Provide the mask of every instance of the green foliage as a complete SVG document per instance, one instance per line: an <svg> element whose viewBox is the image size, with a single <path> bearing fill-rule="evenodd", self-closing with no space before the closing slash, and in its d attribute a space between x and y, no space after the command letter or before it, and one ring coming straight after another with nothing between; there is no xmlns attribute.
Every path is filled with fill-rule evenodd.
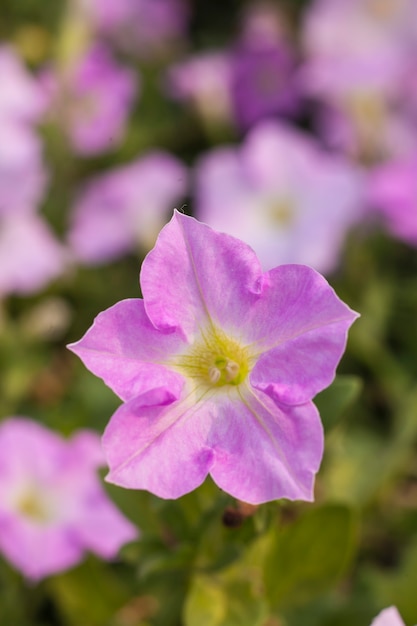
<svg viewBox="0 0 417 626"><path fill-rule="evenodd" d="M189 592L185 606L184 619L185 626L193 626L198 624L202 626L239 626L246 623L256 626L263 626L267 613L267 608L265 600L260 594L253 582L245 576L245 572L230 569L217 576L199 576L194 579Z"/></svg>
<svg viewBox="0 0 417 626"><path fill-rule="evenodd" d="M262 571L268 537L264 536L247 546L245 551L233 564L211 574L198 573L193 577L185 606L184 616L185 626L203 625L208 626L239 626L246 623L255 626L262 626L269 614L269 610L262 582Z"/></svg>
<svg viewBox="0 0 417 626"><path fill-rule="evenodd" d="M63 618L65 623L70 625L78 623L87 626L102 626L128 601L131 591L127 578L123 573L109 567L103 567L99 561L91 557L75 569L53 577L46 584L48 590L54 597L59 611Z"/></svg>
<svg viewBox="0 0 417 626"><path fill-rule="evenodd" d="M417 581L417 540L414 538L403 550L404 554L399 564L398 568L381 571L374 569L370 576L371 584L374 590L377 601L380 606L393 604L396 605L407 623L413 624L417 623L417 603L416 599Z"/></svg>
<svg viewBox="0 0 417 626"><path fill-rule="evenodd" d="M332 385L316 396L314 401L320 412L320 414L325 430L328 431L336 425L343 416L346 410L358 397L362 389L362 381L358 376L337 376Z"/></svg>
<svg viewBox="0 0 417 626"><path fill-rule="evenodd" d="M274 608L281 608L304 603L334 586L346 572L353 558L358 538L358 526L356 514L346 506L335 504L330 504L307 511L294 523L273 536L266 559L265 570L265 584L267 597Z"/></svg>

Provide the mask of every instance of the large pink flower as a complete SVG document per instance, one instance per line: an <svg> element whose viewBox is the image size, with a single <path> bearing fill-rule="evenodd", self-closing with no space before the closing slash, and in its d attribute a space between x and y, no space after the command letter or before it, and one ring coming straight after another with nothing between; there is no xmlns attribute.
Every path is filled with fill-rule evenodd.
<svg viewBox="0 0 417 626"><path fill-rule="evenodd" d="M144 260L141 275L143 298L122 301L100 314L84 337L70 347L94 373L100 376L125 401L112 418L104 434L103 444L110 470L107 480L125 487L147 489L161 497L175 498L195 488L210 474L218 486L241 500L257 503L279 498L312 500L314 476L319 467L323 450L323 432L317 409L311 401L316 393L331 383L338 362L345 348L347 330L357 316L335 294L323 277L309 267L285 264L264 274L253 250L233 237L215 232L202 223L176 212L168 225L163 228L153 249Z"/></svg>
<svg viewBox="0 0 417 626"><path fill-rule="evenodd" d="M0 549L12 564L30 578L36 580L71 567L82 559L85 551L90 550L107 559L115 557L120 547L137 536L137 529L121 514L107 497L96 474L96 469L103 464L99 438L94 432L80 431L67 441L30 419L12 417L0 423L0 445L2 452L0 462Z"/></svg>

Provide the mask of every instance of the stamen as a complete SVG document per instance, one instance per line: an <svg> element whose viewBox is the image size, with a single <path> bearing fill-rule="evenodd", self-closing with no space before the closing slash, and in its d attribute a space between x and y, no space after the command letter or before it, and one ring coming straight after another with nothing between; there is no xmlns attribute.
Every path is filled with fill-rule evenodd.
<svg viewBox="0 0 417 626"><path fill-rule="evenodd" d="M228 381L232 381L236 378L239 373L240 368L238 364L234 361L230 360L229 359L225 368L226 376L226 380Z"/></svg>
<svg viewBox="0 0 417 626"><path fill-rule="evenodd" d="M212 384L216 384L220 379L221 375L221 370L216 367L211 367L209 370L209 380Z"/></svg>
<svg viewBox="0 0 417 626"><path fill-rule="evenodd" d="M218 389L227 386L238 386L245 380L250 368L250 355L248 350L234 339L230 338L217 328L211 328L201 333L201 340L195 342L189 351L178 358L176 364L181 372L205 385Z"/></svg>

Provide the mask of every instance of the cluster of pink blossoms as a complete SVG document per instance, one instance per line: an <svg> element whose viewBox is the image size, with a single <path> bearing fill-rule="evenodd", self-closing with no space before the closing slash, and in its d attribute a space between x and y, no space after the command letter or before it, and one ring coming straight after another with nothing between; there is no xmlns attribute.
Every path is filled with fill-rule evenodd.
<svg viewBox="0 0 417 626"><path fill-rule="evenodd" d="M297 50L284 17L273 3L260 3L244 13L240 35L232 48L200 51L173 64L167 74L167 88L171 97L193 107L208 128L218 125L248 129L257 134L257 124L261 121L284 123L291 135L291 124L309 111L309 125L316 134L309 139L313 145L319 138L318 155L313 157L319 171L323 160L323 148L328 149L328 159L345 159L346 169L362 168L361 212L351 211L347 201L343 220L337 184L321 179L323 211L317 210L317 204L306 195L304 207L296 213L307 217L294 220L288 238L278 236L277 250L286 245L291 249L294 262L306 262L320 271L333 271L337 266L346 233L357 222L375 214L393 235L415 246L415 211L412 207L415 188L409 181L409 173L415 164L417 140L417 100L416 61L417 45L416 10L414 0L315 0L308 4L302 16ZM261 206L268 203L269 183L261 178L255 183L265 200L244 202L247 191L253 187L253 165L232 167L223 147L210 152L197 169L196 211L204 207L199 216L214 227L229 231L227 211L219 211L211 183L220 179L240 209L238 235L259 250L266 247L274 229ZM307 255L312 240L303 236L303 226L314 213L316 229L331 230L329 260L317 265L315 255ZM401 195L392 191L399 179L406 180L407 190ZM374 169L386 180L374 194ZM305 146L294 165L298 167L304 150L306 160L312 158ZM226 164L232 180L229 185L221 171ZM276 186L281 195L288 189L277 177ZM289 145L288 160L294 159L294 152ZM247 152L244 146L232 148L237 152ZM296 256L302 248L305 255ZM294 233L296 244L292 245Z"/></svg>
<svg viewBox="0 0 417 626"><path fill-rule="evenodd" d="M61 274L65 266L66 256L63 248L56 239L46 222L38 213L39 205L45 193L48 176L43 157L43 148L41 140L37 133L36 125L40 120L46 108L46 103L42 90L34 78L28 73L16 52L8 46L0 46L0 72L2 83L0 94L0 134L2 139L0 143L0 299L11 293L26 294L43 288L48 282Z"/></svg>

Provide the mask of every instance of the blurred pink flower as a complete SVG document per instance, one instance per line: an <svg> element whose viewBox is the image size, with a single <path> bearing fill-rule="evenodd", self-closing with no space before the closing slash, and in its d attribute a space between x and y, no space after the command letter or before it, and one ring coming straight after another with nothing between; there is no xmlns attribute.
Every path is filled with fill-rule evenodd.
<svg viewBox="0 0 417 626"><path fill-rule="evenodd" d="M106 559L114 558L123 544L136 538L137 530L116 508L104 492L96 472L103 462L99 439L95 433L88 431L79 431L68 441L43 426L26 418L12 417L0 422L0 444L2 451L0 462L0 549L9 561L27 577L36 580L69 568L81 561L87 549Z"/></svg>
<svg viewBox="0 0 417 626"><path fill-rule="evenodd" d="M416 13L413 0L318 0L310 4L305 16L302 32L303 46L308 60L330 69L326 73L328 79L327 88L331 90L332 80L339 84L343 80L347 89L349 76L344 76L344 71L354 66L373 67L385 67L384 82L396 81L404 66L408 61L410 46L414 40L416 30L412 20Z"/></svg>
<svg viewBox="0 0 417 626"><path fill-rule="evenodd" d="M139 76L130 69L117 63L105 46L96 44L75 64L66 70L63 75L58 75L52 67L44 71L42 78L45 92L49 94L51 113L64 128L69 137L73 150L79 154L87 156L97 154L115 148L122 140L126 129L127 121L140 85Z"/></svg>
<svg viewBox="0 0 417 626"><path fill-rule="evenodd" d="M409 158L388 162L374 169L369 176L369 201L381 214L390 232L395 236L412 245L417 246L417 152Z"/></svg>
<svg viewBox="0 0 417 626"><path fill-rule="evenodd" d="M203 119L216 122L233 122L231 84L231 60L229 52L213 50L196 54L174 64L169 69L166 75L166 89L169 95L174 99L191 105Z"/></svg>
<svg viewBox="0 0 417 626"><path fill-rule="evenodd" d="M335 269L339 260L344 239L349 228L362 217L363 187L361 172L352 164L340 157L324 151L314 139L305 134L278 123L269 121L261 123L250 132L241 148L227 147L215 149L201 158L196 167L196 216L216 229L238 236L253 247L266 270L280 263L305 263L324 273Z"/></svg>
<svg viewBox="0 0 417 626"><path fill-rule="evenodd" d="M186 0L78 0L79 5L85 16L101 34L110 36L121 48L140 53L143 56L150 56L164 49L170 42L184 35L188 20L188 8Z"/></svg>
<svg viewBox="0 0 417 626"><path fill-rule="evenodd" d="M295 53L288 37L286 23L276 4L269 2L248 4L244 10L243 21L238 39L232 46L230 51L231 65L231 94L236 120L239 127L248 128L261 119L272 116L295 116L299 110L300 100L294 79L294 73L296 62Z"/></svg>
<svg viewBox="0 0 417 626"><path fill-rule="evenodd" d="M19 214L0 217L0 297L9 294L27 294L36 292L63 273L67 263L68 258L63 246L58 242L43 219L35 214Z"/></svg>
<svg viewBox="0 0 417 626"><path fill-rule="evenodd" d="M69 244L75 255L81 262L95 264L111 260L133 250L139 244L146 250L152 247L159 231L165 222L167 216L186 193L188 173L184 166L179 160L167 153L155 151L148 154L127 165L122 166L90 181L80 194L73 210L72 219L68 237Z"/></svg>
<svg viewBox="0 0 417 626"><path fill-rule="evenodd" d="M366 162L374 162L395 155L406 154L416 142L416 131L401 114L399 105L403 99L402 91L405 78L409 71L409 66L417 51L417 4L412 0L319 0L309 5L302 31L302 37L306 60L297 77L300 89L328 106L319 111L318 128L326 143L334 148L340 149Z"/></svg>
<svg viewBox="0 0 417 626"><path fill-rule="evenodd" d="M295 115L299 107L299 98L296 91L293 78L295 62L289 47L282 42L271 44L260 42L249 44L242 43L234 48L231 55L231 95L235 114L239 127L248 128L259 120L274 115Z"/></svg>
<svg viewBox="0 0 417 626"><path fill-rule="evenodd" d="M0 118L0 216L10 214L29 212L33 212L37 209L45 190L47 179L47 171L43 162L41 141L34 130L29 125Z"/></svg>
<svg viewBox="0 0 417 626"><path fill-rule="evenodd" d="M0 48L0 74L1 78L0 101L0 124L3 120L18 122L38 122L46 108L46 99L42 89L36 80L25 67L17 52L8 46L2 45Z"/></svg>
<svg viewBox="0 0 417 626"><path fill-rule="evenodd" d="M273 115L291 115L296 113L299 100L293 79L294 60L290 47L283 42L255 41L252 36L248 41L243 40L226 50L214 50L196 54L172 65L166 75L166 90L173 99L190 104L204 120L234 124L244 128L249 127L258 120Z"/></svg>
<svg viewBox="0 0 417 626"><path fill-rule="evenodd" d="M371 626L405 626L405 625L397 609L393 606L382 611L372 622Z"/></svg>
<svg viewBox="0 0 417 626"><path fill-rule="evenodd" d="M144 260L140 279L143 298L122 301L100 314L82 339L69 346L92 372L101 377L125 402L114 414L104 434L103 444L110 469L107 481L129 488L146 489L163 498L176 498L199 486L209 473L220 488L239 499L255 504L279 498L313 500L314 478L323 456L323 433L318 411L310 399L333 381L336 367L345 349L347 332L357 315L339 299L323 277L309 267L292 265L277 267L264 275L254 252L238 239L216 232L194 219L175 212L174 217L162 230L153 249Z"/></svg>

